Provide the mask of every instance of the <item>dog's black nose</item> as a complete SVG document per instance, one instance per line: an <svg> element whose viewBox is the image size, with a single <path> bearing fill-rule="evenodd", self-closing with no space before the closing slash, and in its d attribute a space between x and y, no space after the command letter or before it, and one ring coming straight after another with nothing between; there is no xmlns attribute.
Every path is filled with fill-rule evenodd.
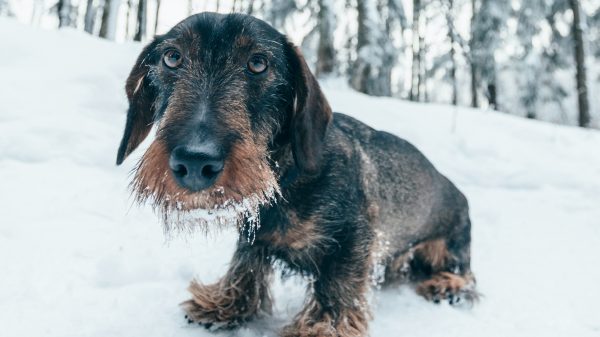
<svg viewBox="0 0 600 337"><path fill-rule="evenodd" d="M170 156L169 165L179 185L192 191L200 191L212 186L223 169L224 165L224 160L214 145L203 145L201 146L178 146L172 151Z"/></svg>

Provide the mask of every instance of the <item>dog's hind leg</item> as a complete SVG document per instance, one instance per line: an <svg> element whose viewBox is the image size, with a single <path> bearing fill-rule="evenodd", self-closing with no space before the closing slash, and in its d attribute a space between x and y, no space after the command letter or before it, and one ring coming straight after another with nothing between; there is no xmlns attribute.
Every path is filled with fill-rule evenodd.
<svg viewBox="0 0 600 337"><path fill-rule="evenodd" d="M386 271L386 283L409 282L415 284L417 293L427 299L436 303L446 300L453 305L465 303L472 303L478 299L478 294L475 288L475 279L470 268L470 221L467 215L456 220L461 222L455 226L450 226L451 230L445 237L427 240L419 243L393 259L388 265Z"/></svg>
<svg viewBox="0 0 600 337"><path fill-rule="evenodd" d="M475 289L475 280L472 274L461 275L449 272L438 272L430 278L419 283L416 289L417 293L426 299L435 303L437 303L446 300L452 305L458 305L464 303L471 304L478 299L478 294Z"/></svg>
<svg viewBox="0 0 600 337"><path fill-rule="evenodd" d="M250 247L241 242L234 255L227 274L216 283L211 285L205 285L193 280L188 288L193 298L180 304L185 311L189 323L198 323L210 330L229 329L235 328L241 324L250 320L262 313L270 314L272 304L269 289L269 283L272 272L272 267L262 250L254 247Z"/></svg>
<svg viewBox="0 0 600 337"><path fill-rule="evenodd" d="M448 300L450 304L455 305L465 303L471 304L478 299L478 294L475 288L476 283L470 267L471 224L467 212L457 217L454 224L449 227L450 230L446 237L422 243L415 251L410 265L417 283L416 290L418 294L431 301L438 303L444 300Z"/></svg>

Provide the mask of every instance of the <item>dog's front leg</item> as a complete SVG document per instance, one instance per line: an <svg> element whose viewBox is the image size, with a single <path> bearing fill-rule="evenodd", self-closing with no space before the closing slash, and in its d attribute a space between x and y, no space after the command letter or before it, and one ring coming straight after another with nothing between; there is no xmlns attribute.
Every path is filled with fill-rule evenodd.
<svg viewBox="0 0 600 337"><path fill-rule="evenodd" d="M244 243L240 243L234 255L226 275L216 283L211 285L204 285L193 279L188 289L192 295L192 299L180 304L186 312L189 323L198 323L211 330L235 328L241 324L250 320L262 313L271 314L271 298L269 292L269 282L272 271L271 265L260 247L254 247Z"/></svg>
<svg viewBox="0 0 600 337"><path fill-rule="evenodd" d="M363 337L367 335L368 322L370 315L366 295L369 286L368 265L367 261L358 261L353 259L351 261L338 262L328 261L327 270L322 270L316 281L312 285L313 295L308 300L304 308L296 317L294 323L284 328L282 332L282 337Z"/></svg>

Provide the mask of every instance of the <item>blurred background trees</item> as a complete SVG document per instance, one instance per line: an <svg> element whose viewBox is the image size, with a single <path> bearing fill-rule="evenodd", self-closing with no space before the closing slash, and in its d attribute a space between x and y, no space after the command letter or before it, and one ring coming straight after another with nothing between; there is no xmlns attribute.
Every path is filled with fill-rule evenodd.
<svg viewBox="0 0 600 337"><path fill-rule="evenodd" d="M202 11L235 12L250 14L265 20L286 34L302 48L308 62L319 77L342 78L354 89L369 95L398 97L418 102L433 102L492 109L529 118L586 127L600 127L600 0L263 0L68 0L0 0L0 16L13 16L37 26L79 29L93 35L116 41L147 41L155 34L162 33L185 16Z"/></svg>

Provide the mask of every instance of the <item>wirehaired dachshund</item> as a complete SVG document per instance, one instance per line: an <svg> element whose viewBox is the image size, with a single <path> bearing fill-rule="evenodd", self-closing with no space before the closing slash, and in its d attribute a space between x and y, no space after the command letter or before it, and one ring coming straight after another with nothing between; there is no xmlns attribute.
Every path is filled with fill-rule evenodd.
<svg viewBox="0 0 600 337"><path fill-rule="evenodd" d="M470 267L470 221L467 201L463 194L410 143L391 134L376 130L344 114L334 113L299 50L283 35L266 23L251 16L236 14L201 13L185 19L165 34L158 36L143 49L126 82L126 92L129 104L124 133L116 159L119 165L143 141L154 126L156 135L137 165L131 187L138 201L151 204L162 217L167 232L235 225L241 234L226 276L210 286L193 280L189 288L192 298L181 304L190 323L198 323L210 329L231 329L271 311L272 301L269 289L275 263L285 265L285 271L300 274L310 280L305 304L292 323L280 331L281 336L367 336L370 317L367 294L372 285L412 284L419 294L431 301L469 302L476 298L475 283Z"/></svg>

